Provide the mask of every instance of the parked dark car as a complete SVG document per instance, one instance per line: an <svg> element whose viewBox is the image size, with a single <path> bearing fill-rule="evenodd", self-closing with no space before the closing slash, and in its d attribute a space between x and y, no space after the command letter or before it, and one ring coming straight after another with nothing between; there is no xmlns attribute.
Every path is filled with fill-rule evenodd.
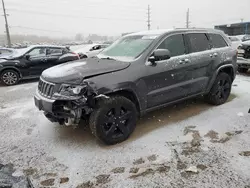
<svg viewBox="0 0 250 188"><path fill-rule="evenodd" d="M242 42L242 43L238 48L238 58L237 62L238 66L238 71L241 73L245 73L249 70L250 66L250 41L245 41L247 42Z"/></svg>
<svg viewBox="0 0 250 188"><path fill-rule="evenodd" d="M69 61L78 60L79 58L78 54L71 52L68 48L60 46L35 45L37 46L31 46L27 48L15 50L13 53L4 56L0 56L0 80L3 84L8 85L13 85L18 83L21 79L38 78L44 70L53 66L64 63Z"/></svg>
<svg viewBox="0 0 250 188"><path fill-rule="evenodd" d="M231 92L231 86L236 74L236 69L237 51L231 47L230 41L221 31L201 29L178 29L169 31L163 30L149 31L130 34L123 37L101 52L97 57L57 66L49 69L43 72L40 78L38 89L34 98L36 107L43 111L45 115L50 121L68 125L78 125L82 118L89 120L90 129L94 135L107 144L115 144L126 140L131 134L135 128L137 117L141 116L153 110L193 97L204 95L207 101L214 105L220 105L226 102Z"/></svg>

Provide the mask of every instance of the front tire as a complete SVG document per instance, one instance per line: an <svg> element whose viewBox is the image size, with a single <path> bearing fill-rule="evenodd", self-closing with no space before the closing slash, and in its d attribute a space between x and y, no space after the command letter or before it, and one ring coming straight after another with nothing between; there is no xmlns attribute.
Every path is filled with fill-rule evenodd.
<svg viewBox="0 0 250 188"><path fill-rule="evenodd" d="M247 73L248 72L248 68L238 68L238 72L241 73Z"/></svg>
<svg viewBox="0 0 250 188"><path fill-rule="evenodd" d="M16 85L19 81L20 77L18 73L19 72L17 72L13 70L6 70L2 72L0 77L1 79L1 81L4 85L9 86Z"/></svg>
<svg viewBox="0 0 250 188"><path fill-rule="evenodd" d="M225 103L230 95L231 91L232 84L231 77L227 74L223 72L221 73L219 73L212 87L212 88L209 93L206 97L208 103L215 105L220 105Z"/></svg>
<svg viewBox="0 0 250 188"><path fill-rule="evenodd" d="M105 99L99 102L98 106L91 115L89 121L90 128L93 134L99 139L106 144L111 145L119 143L125 141L131 134L134 130L136 125L137 111L134 103L128 99L124 97L120 96L114 96L107 99Z"/></svg>

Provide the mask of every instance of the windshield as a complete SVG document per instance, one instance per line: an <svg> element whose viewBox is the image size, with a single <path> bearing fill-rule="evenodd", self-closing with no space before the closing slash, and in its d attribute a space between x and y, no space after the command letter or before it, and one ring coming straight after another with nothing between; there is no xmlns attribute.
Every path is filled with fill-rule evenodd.
<svg viewBox="0 0 250 188"><path fill-rule="evenodd" d="M110 57L110 58L122 60L133 60L135 59L143 53L145 49L147 49L152 42L157 36L139 35L135 35L137 36L127 36L120 39L100 53L98 56L100 58Z"/></svg>

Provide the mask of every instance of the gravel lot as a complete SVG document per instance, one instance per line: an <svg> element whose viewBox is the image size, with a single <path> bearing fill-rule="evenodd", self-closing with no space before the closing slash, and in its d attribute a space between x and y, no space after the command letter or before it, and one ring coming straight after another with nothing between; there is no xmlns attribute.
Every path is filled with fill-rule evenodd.
<svg viewBox="0 0 250 188"><path fill-rule="evenodd" d="M37 86L37 81L27 82L11 87L0 86L0 164L10 164L14 166L14 176L21 176L28 175L35 187L42 187L46 186L68 188L82 188L105 187L117 188L148 187L174 187L178 188L185 187L211 187L250 188L250 114L247 113L250 107L250 75L238 75L234 83L232 93L228 102L221 106L216 107L208 105L201 100L192 100L151 113L141 119L132 137L126 142L113 146L106 146L96 140L86 128L82 127L75 129L50 123L34 106L33 95Z"/></svg>

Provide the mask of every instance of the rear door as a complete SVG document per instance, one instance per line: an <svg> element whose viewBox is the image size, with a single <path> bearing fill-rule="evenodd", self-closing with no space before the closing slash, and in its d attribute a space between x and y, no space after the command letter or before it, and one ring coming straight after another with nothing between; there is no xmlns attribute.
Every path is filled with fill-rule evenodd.
<svg viewBox="0 0 250 188"><path fill-rule="evenodd" d="M209 79L211 72L209 71L211 68L213 61L212 53L211 48L207 34L203 33L188 33L184 35L186 39L188 44L190 56L190 61L191 61L187 69L187 79L190 81L189 86L187 89L187 94L192 95L200 93L205 92Z"/></svg>
<svg viewBox="0 0 250 188"><path fill-rule="evenodd" d="M48 47L46 51L47 61L48 62L48 66L47 68L60 64L59 58L63 55L63 50L62 48Z"/></svg>
<svg viewBox="0 0 250 188"><path fill-rule="evenodd" d="M147 101L148 102L147 107L150 108L170 102L177 100L184 97L188 94L186 93L187 81L188 83L186 72L189 65L188 65L190 61L190 57L187 51L184 39L182 34L175 34L167 37L164 41L160 43L158 49L168 49L170 52L171 58L167 60L157 61L155 66L147 66L147 73L148 77L144 78L148 88Z"/></svg>

